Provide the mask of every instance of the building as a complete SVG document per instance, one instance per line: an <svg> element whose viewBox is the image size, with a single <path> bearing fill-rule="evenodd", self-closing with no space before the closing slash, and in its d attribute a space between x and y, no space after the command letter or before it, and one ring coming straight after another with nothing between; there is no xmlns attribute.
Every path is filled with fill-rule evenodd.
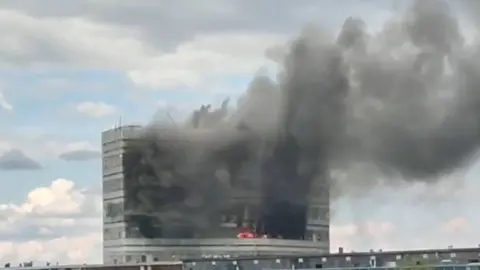
<svg viewBox="0 0 480 270"><path fill-rule="evenodd" d="M33 270L148 270L183 270L183 263L179 261L173 261L171 262L161 262L138 264L135 263L131 264L124 264L120 265L116 264L93 264L71 265L48 265L40 266L32 265L34 266L14 267L10 267L0 268L2 270L26 270L24 269Z"/></svg>
<svg viewBox="0 0 480 270"><path fill-rule="evenodd" d="M296 255L288 256L279 256L261 257L261 256L237 258L209 258L184 260L184 269L193 270L227 270L240 269L244 270L281 269L354 269L358 270L363 269L377 269L381 270L386 269L421 270L476 270L480 269L480 247L473 248L461 248L417 250L381 251L359 252L342 252L341 250L337 253L309 255L301 256Z"/></svg>
<svg viewBox="0 0 480 270"><path fill-rule="evenodd" d="M142 127L130 125L116 128L102 132L103 175L103 204L104 208L103 221L103 254L104 262L109 264L140 263L177 259L205 257L226 257L292 255L329 253L329 198L328 187L319 182L314 190L322 192L319 194L311 194L309 213L307 223L307 232L303 239L291 240L261 238L249 239L236 239L238 219L247 220L252 216L255 209L255 203L258 199L255 194L246 190L237 190L233 199L232 212L227 215L215 233L207 238L197 239L146 239L132 233L125 214L125 183L122 158L126 141L133 138Z"/></svg>
<svg viewBox="0 0 480 270"><path fill-rule="evenodd" d="M103 179L102 183L103 195L103 243L104 247L103 252L104 263L116 263L124 261L114 256L109 248L111 241L116 241L126 239L126 223L123 215L124 205L124 182L122 158L124 151L125 139L133 137L140 126L124 126L106 131L102 133L102 165Z"/></svg>

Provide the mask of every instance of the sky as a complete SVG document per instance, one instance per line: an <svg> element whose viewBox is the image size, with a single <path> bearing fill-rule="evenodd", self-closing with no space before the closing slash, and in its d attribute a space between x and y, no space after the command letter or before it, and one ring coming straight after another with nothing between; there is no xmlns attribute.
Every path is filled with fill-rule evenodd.
<svg viewBox="0 0 480 270"><path fill-rule="evenodd" d="M102 228L100 133L120 122L145 124L154 116L169 112L177 118L204 103L220 104L225 97L238 98L256 73L262 70L275 70L275 65L265 57L265 50L285 44L306 25L318 25L333 31L340 28L346 17L353 16L363 17L371 31L376 31L398 6L396 2L376 0L297 1L277 0L205 0L201 1L105 0L6 0L0 2L0 136L0 263L29 261L71 263L101 263ZM480 223L475 206L479 204L480 162L474 162L467 167L435 184L406 184L394 187L377 186L366 194L354 193L336 198L332 205L331 246L334 251L340 246L357 251L373 249L393 250L411 248L445 248L450 245L461 247L472 247L480 244L480 236L475 229Z"/></svg>

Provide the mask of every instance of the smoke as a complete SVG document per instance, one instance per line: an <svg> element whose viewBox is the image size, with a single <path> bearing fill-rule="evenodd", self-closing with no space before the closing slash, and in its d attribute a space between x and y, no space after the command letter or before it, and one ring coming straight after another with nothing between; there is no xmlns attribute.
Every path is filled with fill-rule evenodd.
<svg viewBox="0 0 480 270"><path fill-rule="evenodd" d="M261 198L252 217L234 220L239 226L244 222L250 222L258 232L277 237L300 239L305 233L308 199L314 192L314 182L336 186L327 182L330 171L363 164L391 177L392 182L400 179L410 181L435 182L442 175L450 173L467 164L478 148L480 137L480 74L477 44L466 44L457 20L446 2L433 0L417 0L403 13L391 19L379 33L372 34L367 31L368 27L360 18L348 18L336 38L332 39L324 31L310 27L301 33L292 43L282 58L281 69L275 81L266 76L256 76L234 110L226 100L220 108L213 110L208 104L193 112L190 121L184 126L159 124L154 121L134 140L128 143L124 159L129 220L143 237L209 237L216 230L239 190L245 190ZM361 186L362 183L347 182L342 184ZM269 52L279 60L279 52Z"/></svg>

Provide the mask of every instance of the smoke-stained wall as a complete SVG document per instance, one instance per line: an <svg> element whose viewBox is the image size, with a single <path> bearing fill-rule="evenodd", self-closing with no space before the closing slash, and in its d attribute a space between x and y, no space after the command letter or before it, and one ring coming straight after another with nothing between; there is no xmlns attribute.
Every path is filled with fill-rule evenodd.
<svg viewBox="0 0 480 270"><path fill-rule="evenodd" d="M165 238L182 238L199 237L211 235L211 231L217 229L222 220L224 211L229 210L232 193L232 187L244 161L249 159L250 151L248 147L250 143L237 132L225 131L220 139L215 130L199 129L169 129L165 127L160 131L153 127L145 129L144 133L128 143L123 159L125 179L126 201L126 212L129 222L137 224L139 233L148 238L158 237ZM223 136L229 136L231 141L222 141Z"/></svg>

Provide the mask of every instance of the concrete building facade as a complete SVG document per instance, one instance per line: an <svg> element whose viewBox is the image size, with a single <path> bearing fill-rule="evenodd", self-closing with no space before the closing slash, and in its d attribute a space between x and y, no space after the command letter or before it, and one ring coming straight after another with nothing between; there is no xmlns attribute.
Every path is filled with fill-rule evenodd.
<svg viewBox="0 0 480 270"><path fill-rule="evenodd" d="M119 258L113 257L108 247L110 241L115 241L126 238L127 233L124 212L124 181L122 157L124 152L125 140L134 136L136 131L142 127L138 126L124 126L108 130L102 133L102 163L103 179L102 183L103 195L103 242L104 246L103 253L104 263L115 263L120 262Z"/></svg>
<svg viewBox="0 0 480 270"><path fill-rule="evenodd" d="M104 209L103 222L103 253L104 263L113 264L205 257L212 256L228 257L233 256L273 256L277 255L310 254L329 253L329 197L328 186L320 179L313 190L318 193L311 194L309 212L307 223L307 232L303 240L263 239L236 239L238 220L248 220L256 209L258 196L251 191L242 189L236 190L232 204L232 212L226 214L221 224L209 238L195 239L145 239L134 233L129 225L125 213L125 183L122 160L126 141L132 139L142 126L130 125L116 128L102 132L103 175L103 205Z"/></svg>

